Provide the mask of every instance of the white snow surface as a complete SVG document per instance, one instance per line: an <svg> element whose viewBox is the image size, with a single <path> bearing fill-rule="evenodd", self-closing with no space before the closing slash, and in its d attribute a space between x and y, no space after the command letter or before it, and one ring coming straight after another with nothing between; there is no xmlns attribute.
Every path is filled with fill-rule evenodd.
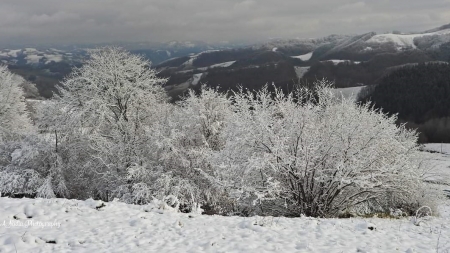
<svg viewBox="0 0 450 253"><path fill-rule="evenodd" d="M303 61L309 61L311 58L313 54L313 52L311 52L309 53L297 56L292 56L292 58L296 58L299 59Z"/></svg>
<svg viewBox="0 0 450 253"><path fill-rule="evenodd" d="M226 68L231 66L237 61L227 61L229 62L225 62L211 65L207 67L202 67L196 69L202 71L207 71L208 69L215 68ZM183 71L178 71L181 72Z"/></svg>
<svg viewBox="0 0 450 253"><path fill-rule="evenodd" d="M20 199L0 198L0 252L122 252L276 252L384 252L445 252L450 249L450 202L445 202L440 208L441 217L432 217L420 226L415 226L409 218L395 219L365 218L338 219L257 217L228 217L178 213L169 208L163 209L156 203L144 206L130 205L118 202L104 203L90 199L85 201L58 199Z"/></svg>
<svg viewBox="0 0 450 253"><path fill-rule="evenodd" d="M381 34L373 36L371 39L367 40L368 43L381 43L392 42L397 45L400 49L409 47L412 48L416 48L416 45L414 43L414 39L420 37L430 36L437 35L441 35L450 34L450 29L445 29L447 30L443 30L435 32L430 33L410 34L391 34L393 33L385 34Z"/></svg>

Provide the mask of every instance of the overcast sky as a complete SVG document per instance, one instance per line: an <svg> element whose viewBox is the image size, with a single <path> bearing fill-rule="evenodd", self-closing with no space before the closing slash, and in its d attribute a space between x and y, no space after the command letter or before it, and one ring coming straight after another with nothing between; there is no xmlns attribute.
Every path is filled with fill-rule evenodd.
<svg viewBox="0 0 450 253"><path fill-rule="evenodd" d="M353 34L373 31L382 32L395 30L406 31L420 31L450 23L450 0L367 0L363 1L343 0L134 0L0 0L0 44L15 42L28 43L92 43L118 41L155 41L162 42L174 40L199 40L211 42L222 41L253 41L274 38L307 38L328 35L332 33L345 34Z"/></svg>

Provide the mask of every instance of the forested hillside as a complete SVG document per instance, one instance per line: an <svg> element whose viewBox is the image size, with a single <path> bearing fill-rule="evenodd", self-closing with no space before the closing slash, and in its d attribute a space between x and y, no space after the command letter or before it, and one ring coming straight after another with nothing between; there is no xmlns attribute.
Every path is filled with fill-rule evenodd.
<svg viewBox="0 0 450 253"><path fill-rule="evenodd" d="M375 107L392 114L398 113L399 122L408 122L408 127L417 128L421 133L420 141L427 142L450 142L450 65L446 63L436 64L420 64L413 66L409 66L398 69L381 79L380 83L371 89L362 99L362 101L370 101Z"/></svg>

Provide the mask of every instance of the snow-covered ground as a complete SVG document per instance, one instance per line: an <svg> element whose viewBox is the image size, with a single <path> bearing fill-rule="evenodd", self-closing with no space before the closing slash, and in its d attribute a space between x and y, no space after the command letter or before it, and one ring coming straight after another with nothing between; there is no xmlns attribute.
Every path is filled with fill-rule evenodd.
<svg viewBox="0 0 450 253"><path fill-rule="evenodd" d="M447 185L448 194L450 197L450 144L444 143L445 144L437 143L424 144L424 150L430 151L434 153L429 154L429 159L428 168L430 176L429 176L428 180L433 181L440 184Z"/></svg>
<svg viewBox="0 0 450 253"><path fill-rule="evenodd" d="M441 153L445 155L450 155L450 144L446 143L429 143L424 145L424 150L436 152Z"/></svg>
<svg viewBox="0 0 450 253"><path fill-rule="evenodd" d="M434 252L445 252L450 249L450 210L448 202L441 207L441 217L431 218L421 225L416 227L408 218L398 219L361 218L341 219L251 217L227 217L177 213L171 210L158 209L158 205L137 206L114 202L102 204L93 200L81 201L58 199L18 199L0 198L0 252L276 252Z"/></svg>
<svg viewBox="0 0 450 253"><path fill-rule="evenodd" d="M103 203L89 199L85 201L58 199L12 199L2 197L0 201L0 252L46 252L215 252L346 252L434 252L450 252L450 199L443 200L439 209L439 216L428 218L418 226L414 225L411 218L394 219L364 218L337 219L258 217L228 217L178 213L168 207L164 207L157 202L144 206L130 205L118 202ZM433 159L439 162L441 175L450 174L450 144L444 144L442 148L445 154L433 153ZM426 144L424 149L440 151L442 144ZM442 185L444 190L450 186Z"/></svg>

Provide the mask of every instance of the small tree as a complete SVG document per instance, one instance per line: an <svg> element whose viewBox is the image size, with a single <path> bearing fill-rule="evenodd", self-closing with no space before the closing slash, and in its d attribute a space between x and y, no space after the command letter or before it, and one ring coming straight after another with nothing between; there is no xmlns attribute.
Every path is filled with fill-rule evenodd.
<svg viewBox="0 0 450 253"><path fill-rule="evenodd" d="M15 75L8 70L6 66L0 66L0 137L0 141L9 136L14 135L27 133L31 131L33 127L26 108L26 104L22 88L20 87L21 83L20 78L15 77Z"/></svg>

